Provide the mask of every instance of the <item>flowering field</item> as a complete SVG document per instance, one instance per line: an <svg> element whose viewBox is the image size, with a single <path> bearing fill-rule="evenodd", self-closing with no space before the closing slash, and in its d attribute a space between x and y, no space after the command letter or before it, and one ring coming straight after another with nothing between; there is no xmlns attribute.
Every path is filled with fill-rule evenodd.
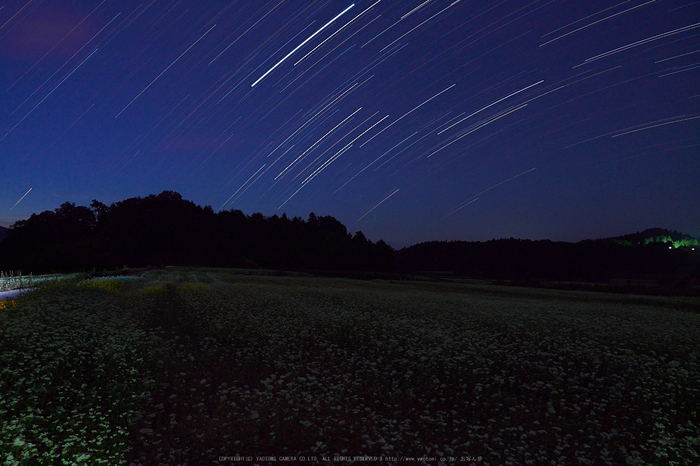
<svg viewBox="0 0 700 466"><path fill-rule="evenodd" d="M12 290L31 288L36 285L49 281L63 280L68 279L77 279L82 274L76 274L62 275L54 274L34 276L32 274L22 276L21 272L16 273L12 272L6 272L0 271L0 292L4 292Z"/></svg>
<svg viewBox="0 0 700 466"><path fill-rule="evenodd" d="M245 276L204 270L151 271L139 278L123 277L49 283L18 299L0 318L0 461L10 464L218 464L221 456L234 457L289 456L324 457L382 456L393 463L404 457L421 458L432 464L442 457L466 464L698 464L700 460L700 318L698 301L662 299L633 301L583 293L547 293L454 285L376 282L300 277Z"/></svg>

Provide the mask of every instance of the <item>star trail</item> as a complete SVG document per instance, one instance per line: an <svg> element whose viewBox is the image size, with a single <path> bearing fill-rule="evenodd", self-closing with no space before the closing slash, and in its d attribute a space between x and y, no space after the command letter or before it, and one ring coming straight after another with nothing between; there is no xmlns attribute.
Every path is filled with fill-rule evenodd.
<svg viewBox="0 0 700 466"><path fill-rule="evenodd" d="M506 237L571 241L619 235L660 226L700 237L700 2L688 0L600 1L547 0L486 2L462 0L255 1L18 1L0 2L0 224L7 225L68 201L87 206L94 199L107 203L173 190L197 204L271 216L332 215L352 230L399 247L429 240L483 240Z"/></svg>

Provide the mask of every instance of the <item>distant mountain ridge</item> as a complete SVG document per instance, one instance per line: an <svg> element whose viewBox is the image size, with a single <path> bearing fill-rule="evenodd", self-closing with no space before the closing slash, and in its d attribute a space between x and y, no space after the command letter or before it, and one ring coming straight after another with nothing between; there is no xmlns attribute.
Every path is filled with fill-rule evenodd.
<svg viewBox="0 0 700 466"><path fill-rule="evenodd" d="M696 287L700 281L700 240L676 231L653 228L644 231L616 237L582 241L574 243L547 240L497 239L484 242L450 241L434 241L421 243L396 251L396 270L405 273L428 273L480 279L513 281L534 285L541 281L556 282L566 281L600 283L612 280L624 280L628 282L643 280L683 287Z"/></svg>

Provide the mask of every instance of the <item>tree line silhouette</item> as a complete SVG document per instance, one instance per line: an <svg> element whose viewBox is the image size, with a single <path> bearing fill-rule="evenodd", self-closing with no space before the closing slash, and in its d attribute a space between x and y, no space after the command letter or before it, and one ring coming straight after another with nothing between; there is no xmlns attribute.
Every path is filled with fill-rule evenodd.
<svg viewBox="0 0 700 466"><path fill-rule="evenodd" d="M394 250L383 241L371 242L360 232L351 235L343 224L331 216L317 216L312 212L306 221L297 216L291 219L285 215L266 217L259 213L245 215L239 210L228 210L215 213L210 206L201 207L170 190L156 195L132 198L108 205L95 200L87 207L66 202L53 211L45 211L13 224L0 243L0 269L40 273L66 272L169 265L311 270L386 271L393 270Z"/></svg>

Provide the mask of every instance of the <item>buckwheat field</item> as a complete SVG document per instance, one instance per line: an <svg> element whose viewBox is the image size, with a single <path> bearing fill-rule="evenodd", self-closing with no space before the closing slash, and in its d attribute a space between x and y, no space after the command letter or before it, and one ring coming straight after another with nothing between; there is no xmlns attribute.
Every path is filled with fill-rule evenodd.
<svg viewBox="0 0 700 466"><path fill-rule="evenodd" d="M148 272L139 277L122 276L100 279L72 279L45 283L0 309L0 462L10 465L219 464L219 456L306 456L325 464L335 456L381 456L390 463L409 457L488 465L514 464L699 464L700 456L700 306L697 300L673 298L648 299L580 293L554 292L413 282L366 281L294 276L281 277L242 275L225 271L170 269Z"/></svg>

